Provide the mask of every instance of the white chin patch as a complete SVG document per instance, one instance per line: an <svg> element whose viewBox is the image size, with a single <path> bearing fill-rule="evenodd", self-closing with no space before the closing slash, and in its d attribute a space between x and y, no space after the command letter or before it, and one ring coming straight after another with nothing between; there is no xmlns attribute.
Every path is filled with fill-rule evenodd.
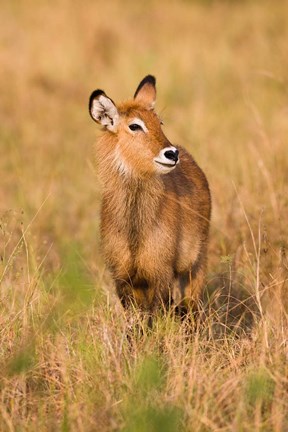
<svg viewBox="0 0 288 432"><path fill-rule="evenodd" d="M176 163L175 161L168 158L165 156L165 152L172 151L174 152L178 150L173 146L169 146L161 150L158 156L153 159L154 163L158 172L164 174L168 173L174 169L179 162L179 158Z"/></svg>

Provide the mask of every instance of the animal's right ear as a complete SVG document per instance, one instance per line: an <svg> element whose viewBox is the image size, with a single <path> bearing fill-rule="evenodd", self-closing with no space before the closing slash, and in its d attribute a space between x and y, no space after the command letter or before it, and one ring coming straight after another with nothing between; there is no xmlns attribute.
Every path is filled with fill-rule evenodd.
<svg viewBox="0 0 288 432"><path fill-rule="evenodd" d="M119 122L119 116L118 111L113 101L106 95L104 91L100 90L94 90L90 97L89 104L89 112L92 118L98 123L105 127L110 131L115 133L117 131L117 127Z"/></svg>

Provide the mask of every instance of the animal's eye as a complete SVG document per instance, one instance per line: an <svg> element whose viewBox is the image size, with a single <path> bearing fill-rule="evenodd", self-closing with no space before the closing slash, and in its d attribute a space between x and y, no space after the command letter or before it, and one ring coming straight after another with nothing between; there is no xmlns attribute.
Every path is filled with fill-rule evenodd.
<svg viewBox="0 0 288 432"><path fill-rule="evenodd" d="M138 131L136 130L140 131L143 131L143 128L138 124L134 123L129 125L129 129L132 131Z"/></svg>

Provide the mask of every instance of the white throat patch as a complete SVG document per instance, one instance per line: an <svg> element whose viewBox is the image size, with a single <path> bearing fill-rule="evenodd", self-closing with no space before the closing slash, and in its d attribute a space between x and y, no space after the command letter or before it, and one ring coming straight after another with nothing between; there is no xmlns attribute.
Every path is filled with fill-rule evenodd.
<svg viewBox="0 0 288 432"><path fill-rule="evenodd" d="M116 167L116 168L120 175L126 175L130 174L131 170L129 167L123 160L119 146L118 144L115 150L114 162Z"/></svg>

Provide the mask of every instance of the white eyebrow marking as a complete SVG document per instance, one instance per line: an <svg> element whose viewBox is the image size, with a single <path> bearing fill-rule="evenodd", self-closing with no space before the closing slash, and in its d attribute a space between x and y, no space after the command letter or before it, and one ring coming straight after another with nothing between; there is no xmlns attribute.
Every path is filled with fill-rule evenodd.
<svg viewBox="0 0 288 432"><path fill-rule="evenodd" d="M134 118L133 120L129 121L129 125L136 124L140 126L146 134L148 131L148 130L144 122L144 121L139 118ZM132 131L131 131L132 133L134 132Z"/></svg>

